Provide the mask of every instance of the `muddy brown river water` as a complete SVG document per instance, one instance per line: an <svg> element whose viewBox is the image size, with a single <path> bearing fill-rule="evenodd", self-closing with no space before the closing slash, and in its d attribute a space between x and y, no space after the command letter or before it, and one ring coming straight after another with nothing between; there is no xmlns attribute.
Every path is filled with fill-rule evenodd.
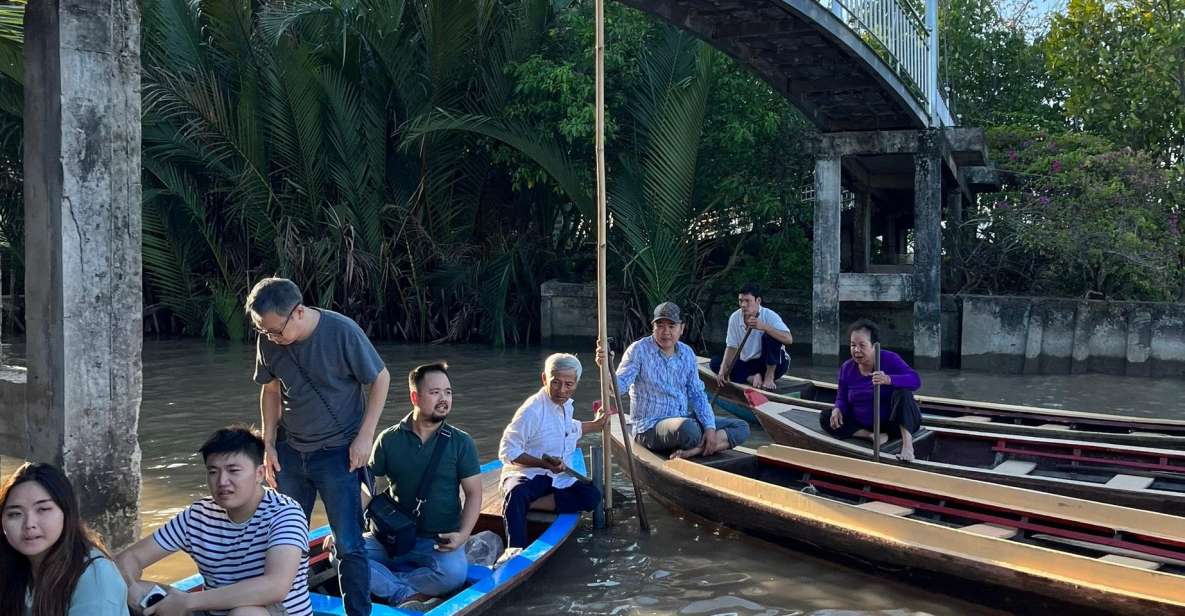
<svg viewBox="0 0 1185 616"><path fill-rule="evenodd" d="M518 613L735 615L820 614L953 615L1004 614L981 604L994 602L992 595L942 586L942 580L906 578L903 573L813 551L787 549L725 529L704 520L684 517L648 500L653 534L641 538L629 508L617 510L613 527L595 531L587 517L575 536L530 582L501 601L494 614ZM144 382L140 437L143 453L142 521L147 534L206 492L204 471L194 450L209 432L230 422L258 422L258 388L250 380L254 351L252 346L207 345L199 341L144 341ZM537 388L542 359L553 350L538 348L499 350L484 346L379 345L379 350L394 376L381 427L389 426L409 410L405 374L413 365L438 358L450 361L455 399L451 421L474 436L483 460L495 458L500 432L520 402ZM1064 376L1010 376L954 371L924 372L922 393L1090 411L1185 418L1185 381L1088 375ZM598 395L597 379L588 349L558 349L578 352L588 365L576 397L578 414L590 417L589 405ZM152 578L172 580L194 571L186 558L174 556L150 570ZM834 370L803 366L797 360L791 374L834 380ZM628 480L617 474L616 488L632 496ZM312 523L326 523L319 504ZM768 442L757 429L753 440Z"/></svg>

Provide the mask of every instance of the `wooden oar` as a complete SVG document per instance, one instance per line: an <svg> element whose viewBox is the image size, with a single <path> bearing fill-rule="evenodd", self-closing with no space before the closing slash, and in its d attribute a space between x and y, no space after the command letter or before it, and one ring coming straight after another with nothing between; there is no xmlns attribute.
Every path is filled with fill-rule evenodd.
<svg viewBox="0 0 1185 616"><path fill-rule="evenodd" d="M718 398L724 389L729 383L729 379L732 369L740 358L740 354L743 349L748 338L752 331L752 328L747 327L740 343L738 347L737 354L732 363L728 368L723 375L724 384L718 386L717 390L710 402L710 408L714 408Z"/></svg>
<svg viewBox="0 0 1185 616"><path fill-rule="evenodd" d="M639 486L637 473L635 471L635 464L630 434L627 427L616 381L616 368L613 364L612 354L606 354L610 368L610 389L612 393L622 435L629 473L634 491L637 513L640 529L644 533L648 533L650 528L643 501L643 494Z"/></svg>
<svg viewBox="0 0 1185 616"><path fill-rule="evenodd" d="M881 423L880 411L881 399L880 392L881 385L878 383L874 383L873 388L874 392L873 403L873 437L873 447L874 461L880 462L880 445ZM874 343L874 374L881 370L881 353L880 342Z"/></svg>

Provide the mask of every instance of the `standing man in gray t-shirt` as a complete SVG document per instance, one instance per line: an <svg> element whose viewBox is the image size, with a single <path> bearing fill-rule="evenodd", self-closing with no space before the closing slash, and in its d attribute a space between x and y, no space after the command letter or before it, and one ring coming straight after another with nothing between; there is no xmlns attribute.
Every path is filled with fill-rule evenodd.
<svg viewBox="0 0 1185 616"><path fill-rule="evenodd" d="M343 601L349 616L370 615L369 571L363 539L363 514L359 496L361 473L366 466L389 387L389 373L370 341L354 321L336 312L303 305L301 292L291 280L269 277L256 284L246 300L246 311L259 334L254 380L262 386L260 404L265 446L264 466L266 481L297 501L309 518L318 492L321 496L335 539Z"/></svg>

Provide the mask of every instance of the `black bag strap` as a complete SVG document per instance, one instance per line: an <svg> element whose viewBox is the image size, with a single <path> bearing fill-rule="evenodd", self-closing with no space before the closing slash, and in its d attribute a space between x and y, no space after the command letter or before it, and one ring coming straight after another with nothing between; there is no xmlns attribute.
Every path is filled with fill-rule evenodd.
<svg viewBox="0 0 1185 616"><path fill-rule="evenodd" d="M332 407L316 385L290 348L286 344L283 348L287 353L290 359L297 368L301 375L313 390L325 407L338 429L345 433L347 432L342 423L337 416Z"/></svg>
<svg viewBox="0 0 1185 616"><path fill-rule="evenodd" d="M452 432L448 425L443 423L437 432L437 439L430 459L424 471L417 491L415 507L412 512L418 523L420 518L422 505L428 501L427 496L434 479L436 469L447 445L452 436Z"/></svg>
<svg viewBox="0 0 1185 616"><path fill-rule="evenodd" d="M435 471L452 435L452 431L447 424L442 424L437 433L437 438L431 456L422 476L417 490L415 507L411 513L416 520L418 525L422 505L428 501L427 497L435 476ZM375 497L375 478L369 467L364 467L363 478L371 497Z"/></svg>

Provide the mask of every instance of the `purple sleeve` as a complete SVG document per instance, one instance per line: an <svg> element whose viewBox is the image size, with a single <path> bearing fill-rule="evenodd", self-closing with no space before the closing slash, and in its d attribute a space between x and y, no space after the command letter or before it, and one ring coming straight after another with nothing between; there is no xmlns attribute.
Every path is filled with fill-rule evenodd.
<svg viewBox="0 0 1185 616"><path fill-rule="evenodd" d="M849 415L851 410L847 397L847 385L845 375L851 360L842 363L837 376L837 390L835 403L835 407L839 409L845 416Z"/></svg>
<svg viewBox="0 0 1185 616"><path fill-rule="evenodd" d="M921 383L920 377L898 354L891 352L882 352L882 371L890 377L892 381L891 385L896 388L915 391L920 387Z"/></svg>

